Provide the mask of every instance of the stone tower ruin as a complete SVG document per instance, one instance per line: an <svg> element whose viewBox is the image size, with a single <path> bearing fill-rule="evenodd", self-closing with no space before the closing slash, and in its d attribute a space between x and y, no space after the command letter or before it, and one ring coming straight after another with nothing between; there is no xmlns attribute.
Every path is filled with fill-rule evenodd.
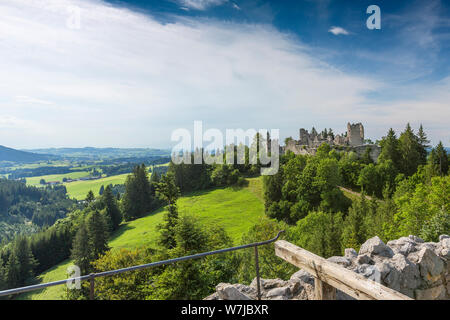
<svg viewBox="0 0 450 320"><path fill-rule="evenodd" d="M364 128L362 124L363 123L350 124L349 122L347 125L347 134L348 144L351 146L359 146L364 144Z"/></svg>

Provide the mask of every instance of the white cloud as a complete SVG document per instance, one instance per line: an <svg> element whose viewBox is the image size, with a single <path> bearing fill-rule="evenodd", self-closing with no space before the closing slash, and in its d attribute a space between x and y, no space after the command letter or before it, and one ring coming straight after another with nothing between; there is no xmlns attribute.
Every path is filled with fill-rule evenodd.
<svg viewBox="0 0 450 320"><path fill-rule="evenodd" d="M191 130L194 120L203 120L205 127L228 128L281 128L281 136L296 135L299 127L334 127L336 132L344 131L347 121L364 121L367 132L378 126L385 126L386 119L403 126L405 121L427 118L429 127L439 127L448 114L445 100L436 100L431 113L424 108L400 117L398 111L390 109L385 103L376 105L366 98L366 93L373 90L382 91L385 85L379 81L356 74L347 74L317 59L314 50L303 45L297 40L266 25L253 25L217 22L213 20L199 20L179 19L172 23L161 23L151 17L122 8L113 7L96 0L1 0L0 5L0 70L0 113L7 119L2 122L25 126L27 121L32 122L34 130L1 130L0 137L9 137L3 144L23 148L50 146L136 146L169 147L171 131L182 126ZM81 30L69 29L66 24L68 17L67 7L76 5L81 8ZM440 112L441 118L433 120L431 114ZM436 91L448 89L448 83ZM380 110L386 114L384 118L379 116ZM424 95L423 106L428 105Z"/></svg>
<svg viewBox="0 0 450 320"><path fill-rule="evenodd" d="M333 34L337 36L338 35L349 35L349 32L343 28L341 27L340 27L335 26L331 27L328 31Z"/></svg>
<svg viewBox="0 0 450 320"><path fill-rule="evenodd" d="M241 9L236 3L232 3L232 7L237 10L241 10Z"/></svg>
<svg viewBox="0 0 450 320"><path fill-rule="evenodd" d="M228 1L229 0L179 0L179 1L183 8L198 10L205 10L211 7L222 5L224 3Z"/></svg>

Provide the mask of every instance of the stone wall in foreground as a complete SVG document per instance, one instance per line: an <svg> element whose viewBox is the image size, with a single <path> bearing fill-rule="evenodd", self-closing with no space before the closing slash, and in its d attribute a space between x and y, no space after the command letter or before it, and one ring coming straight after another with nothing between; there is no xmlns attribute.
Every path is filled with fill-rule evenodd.
<svg viewBox="0 0 450 320"><path fill-rule="evenodd" d="M378 237L371 238L364 243L358 253L353 249L345 249L345 256L337 256L326 259L333 262L413 298L421 300L430 299L441 299L450 300L450 235L441 235L438 242L426 242L415 236L403 237L397 240L390 241L386 244ZM305 271L301 270L292 275L290 279L286 281L279 279L261 279L261 287L262 299L273 300L307 300L314 299L314 278ZM247 300L256 299L256 288L257 283L255 278L250 285L221 283L217 285L215 292L204 300ZM344 293L337 291L337 299L353 299Z"/></svg>

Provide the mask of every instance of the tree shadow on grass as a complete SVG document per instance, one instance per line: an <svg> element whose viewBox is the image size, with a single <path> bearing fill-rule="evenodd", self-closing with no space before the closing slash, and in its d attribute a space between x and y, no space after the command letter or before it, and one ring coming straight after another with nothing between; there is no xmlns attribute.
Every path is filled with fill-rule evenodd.
<svg viewBox="0 0 450 320"><path fill-rule="evenodd" d="M110 237L108 242L116 240L118 238L123 235L127 231L135 228L134 226L130 226L127 222L127 224L122 225L115 231L111 234L111 237Z"/></svg>

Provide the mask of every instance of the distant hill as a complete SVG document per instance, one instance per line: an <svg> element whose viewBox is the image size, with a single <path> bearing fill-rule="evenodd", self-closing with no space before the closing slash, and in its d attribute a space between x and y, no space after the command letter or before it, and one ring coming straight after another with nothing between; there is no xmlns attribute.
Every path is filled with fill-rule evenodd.
<svg viewBox="0 0 450 320"><path fill-rule="evenodd" d="M0 161L14 162L27 163L32 162L43 161L56 158L57 157L46 154L39 154L30 152L22 151L6 147L0 145Z"/></svg>
<svg viewBox="0 0 450 320"><path fill-rule="evenodd" d="M138 158L155 157L170 156L170 150L155 149L149 148L105 148L86 147L82 148L58 148L36 149L23 150L26 151L41 154L48 154L61 157L85 159L106 159L129 158Z"/></svg>

